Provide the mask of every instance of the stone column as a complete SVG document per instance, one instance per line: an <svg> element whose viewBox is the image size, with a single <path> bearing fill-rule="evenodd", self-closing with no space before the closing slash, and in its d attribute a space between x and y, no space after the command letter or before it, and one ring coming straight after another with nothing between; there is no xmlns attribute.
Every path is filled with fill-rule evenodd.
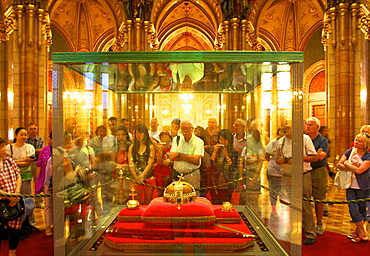
<svg viewBox="0 0 370 256"><path fill-rule="evenodd" d="M47 53L51 42L50 23L47 13L43 10L32 4L16 4L9 7L5 15L6 19L2 23L1 41L3 41L0 48L1 54L1 59L0 72L3 74L0 82L4 91L1 101L3 115L6 119L1 134L2 138L7 138L9 129L14 129L20 126L25 126L31 122L37 122L40 136L46 137L47 125L46 109L47 67Z"/></svg>
<svg viewBox="0 0 370 256"><path fill-rule="evenodd" d="M8 78L12 76L11 58L10 54L13 52L11 40L14 38L14 31L16 22L14 13L11 8L1 17L5 17L0 22L0 96L0 123L2 124L0 127L0 138L7 140L8 138L9 117L13 108L13 87L12 80Z"/></svg>
<svg viewBox="0 0 370 256"><path fill-rule="evenodd" d="M359 32L359 21L361 17L360 9L366 10L365 6L354 3L350 4L346 3L339 3L329 9L325 16L322 42L324 43L326 52L327 69L328 107L328 122L331 133L331 150L333 156L340 157L349 146L362 125L368 123L369 119L366 107L369 101L365 98L361 98L362 91L366 91L367 83L366 78L368 73L367 66L367 59L368 53L364 35Z"/></svg>

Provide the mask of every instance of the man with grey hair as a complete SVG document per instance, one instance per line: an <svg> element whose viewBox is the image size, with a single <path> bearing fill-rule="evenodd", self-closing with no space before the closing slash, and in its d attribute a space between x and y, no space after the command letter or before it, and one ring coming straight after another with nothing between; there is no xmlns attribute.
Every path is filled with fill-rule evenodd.
<svg viewBox="0 0 370 256"><path fill-rule="evenodd" d="M311 139L314 145L318 155L318 160L311 163L312 171L311 169L312 185L312 195L314 199L321 200L325 200L327 191L327 168L326 170L327 162L327 154L329 149L329 145L328 140L324 137L318 132L321 124L319 119L315 117L311 117L306 120L307 125L306 128L306 133ZM321 236L324 232L324 230L322 222L324 210L324 204L315 202L315 210L317 222L316 229L316 233Z"/></svg>
<svg viewBox="0 0 370 256"><path fill-rule="evenodd" d="M201 164L201 157L204 156L204 144L203 140L193 135L193 124L189 120L185 120L181 122L180 127L182 134L177 136L173 138L172 145L170 153L170 158L174 163L174 168L175 174L181 175L182 173L184 180L192 185L196 188L200 188L200 173L199 168ZM196 194L199 195L199 190Z"/></svg>
<svg viewBox="0 0 370 256"><path fill-rule="evenodd" d="M149 136L156 140L158 143L160 140L159 135L161 131L158 130L159 122L158 124L158 119L156 118L152 118L150 124Z"/></svg>
<svg viewBox="0 0 370 256"><path fill-rule="evenodd" d="M240 156L243 149L247 144L247 137L246 128L247 124L245 120L243 119L239 118L237 119L236 119L233 125L234 129L233 140L233 144L234 148L238 153L239 157Z"/></svg>

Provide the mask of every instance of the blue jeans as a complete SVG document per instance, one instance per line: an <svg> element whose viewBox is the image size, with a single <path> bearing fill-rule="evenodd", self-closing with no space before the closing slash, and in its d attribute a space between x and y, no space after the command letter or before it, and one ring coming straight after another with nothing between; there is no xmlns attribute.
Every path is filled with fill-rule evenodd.
<svg viewBox="0 0 370 256"><path fill-rule="evenodd" d="M357 222L366 221L367 212L366 207L366 202L359 202L357 203L349 203L349 210L352 220L352 222L357 223ZM370 190L367 190L353 189L350 188L346 190L346 194L347 200L351 200L364 199L368 198Z"/></svg>

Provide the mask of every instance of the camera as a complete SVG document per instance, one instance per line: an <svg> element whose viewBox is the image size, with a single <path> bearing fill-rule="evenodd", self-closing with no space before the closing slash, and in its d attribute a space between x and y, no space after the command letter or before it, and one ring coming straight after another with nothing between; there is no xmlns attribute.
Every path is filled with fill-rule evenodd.
<svg viewBox="0 0 370 256"><path fill-rule="evenodd" d="M291 157L284 157L284 163L288 163L289 161L290 159L291 161Z"/></svg>

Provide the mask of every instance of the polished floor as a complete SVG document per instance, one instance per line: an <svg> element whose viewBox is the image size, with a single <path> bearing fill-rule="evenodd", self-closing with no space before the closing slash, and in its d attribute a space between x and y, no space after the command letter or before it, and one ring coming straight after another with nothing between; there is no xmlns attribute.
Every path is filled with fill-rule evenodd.
<svg viewBox="0 0 370 256"><path fill-rule="evenodd" d="M334 204L332 205L328 205L329 215L330 216L324 217L323 222L325 230L340 234L346 235L351 233L355 228L354 224L350 223L350 218L347 204ZM273 221L269 219L270 217L270 207L263 207L269 204L263 202L268 202L269 198L269 195L267 191L263 191L258 197L258 210L261 211L260 213L263 218L263 222L268 226ZM328 188L328 195L327 193L328 200L345 200L345 190L340 190L333 186L333 180L329 177ZM289 237L292 228L288 226L289 220L284 221L278 221L279 224L275 224L273 228L278 229L279 236L282 240L286 240L285 238ZM36 225L40 230L45 230L44 220L43 209L37 208L35 209ZM278 204L278 211L281 215L281 218L284 219L284 211L289 212L289 208L282 204ZM264 179L262 179L262 183L265 183Z"/></svg>

